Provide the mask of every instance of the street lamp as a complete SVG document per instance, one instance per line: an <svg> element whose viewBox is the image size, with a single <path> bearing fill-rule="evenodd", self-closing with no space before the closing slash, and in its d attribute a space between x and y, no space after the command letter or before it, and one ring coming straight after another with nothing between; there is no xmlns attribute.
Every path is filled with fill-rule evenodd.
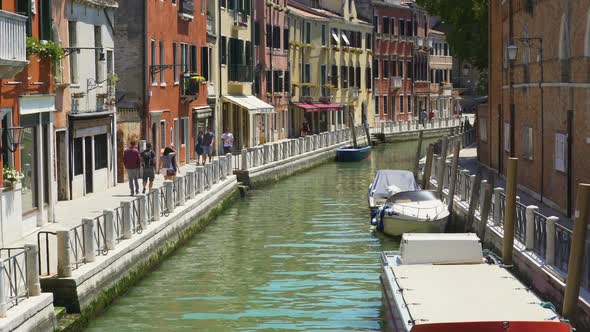
<svg viewBox="0 0 590 332"><path fill-rule="evenodd" d="M8 149L12 152L14 153L19 145L21 144L22 140L23 131L23 127L10 127L6 129L7 137Z"/></svg>
<svg viewBox="0 0 590 332"><path fill-rule="evenodd" d="M515 61L517 57L518 50L518 46L514 45L516 44L512 44L507 46L508 59L511 61Z"/></svg>

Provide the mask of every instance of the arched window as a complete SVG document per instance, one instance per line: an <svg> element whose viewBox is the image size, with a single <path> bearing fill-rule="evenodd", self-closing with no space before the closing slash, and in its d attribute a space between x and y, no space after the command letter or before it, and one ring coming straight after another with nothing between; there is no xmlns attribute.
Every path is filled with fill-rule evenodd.
<svg viewBox="0 0 590 332"><path fill-rule="evenodd" d="M558 59L559 57L561 68L561 82L568 82L570 79L570 66L571 46L569 32L569 24L567 16L563 14L560 31L559 50Z"/></svg>

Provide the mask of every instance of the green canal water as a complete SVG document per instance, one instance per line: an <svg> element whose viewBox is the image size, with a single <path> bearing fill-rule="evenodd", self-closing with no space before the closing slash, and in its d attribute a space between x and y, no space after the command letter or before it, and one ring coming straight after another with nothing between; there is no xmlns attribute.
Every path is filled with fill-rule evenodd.
<svg viewBox="0 0 590 332"><path fill-rule="evenodd" d="M225 331L248 330L362 331L381 330L381 293L379 279L380 266L379 255L381 251L399 248L397 240L370 233L366 193L376 169L412 169L415 156L416 142L380 145L373 153L371 160L360 163L329 163L261 189L250 191L247 198L239 200L219 216L201 233L196 236L110 306L104 314L91 322L87 331Z"/></svg>

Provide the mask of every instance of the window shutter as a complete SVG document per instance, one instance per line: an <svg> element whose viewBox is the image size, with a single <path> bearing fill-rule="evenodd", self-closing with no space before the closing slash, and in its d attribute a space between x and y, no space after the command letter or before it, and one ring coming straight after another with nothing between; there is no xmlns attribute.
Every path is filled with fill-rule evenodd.
<svg viewBox="0 0 590 332"><path fill-rule="evenodd" d="M566 172L565 151L566 137L568 137L564 134L558 133L555 136L555 168L557 171Z"/></svg>

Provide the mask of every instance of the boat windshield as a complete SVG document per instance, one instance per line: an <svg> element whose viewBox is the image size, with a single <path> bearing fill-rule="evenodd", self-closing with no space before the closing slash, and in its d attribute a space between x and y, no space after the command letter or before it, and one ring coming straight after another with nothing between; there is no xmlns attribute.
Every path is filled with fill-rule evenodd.
<svg viewBox="0 0 590 332"><path fill-rule="evenodd" d="M436 200L437 199L433 191L429 191L418 190L416 191L406 191L395 194L388 199L386 203L398 203L396 204L405 203Z"/></svg>

